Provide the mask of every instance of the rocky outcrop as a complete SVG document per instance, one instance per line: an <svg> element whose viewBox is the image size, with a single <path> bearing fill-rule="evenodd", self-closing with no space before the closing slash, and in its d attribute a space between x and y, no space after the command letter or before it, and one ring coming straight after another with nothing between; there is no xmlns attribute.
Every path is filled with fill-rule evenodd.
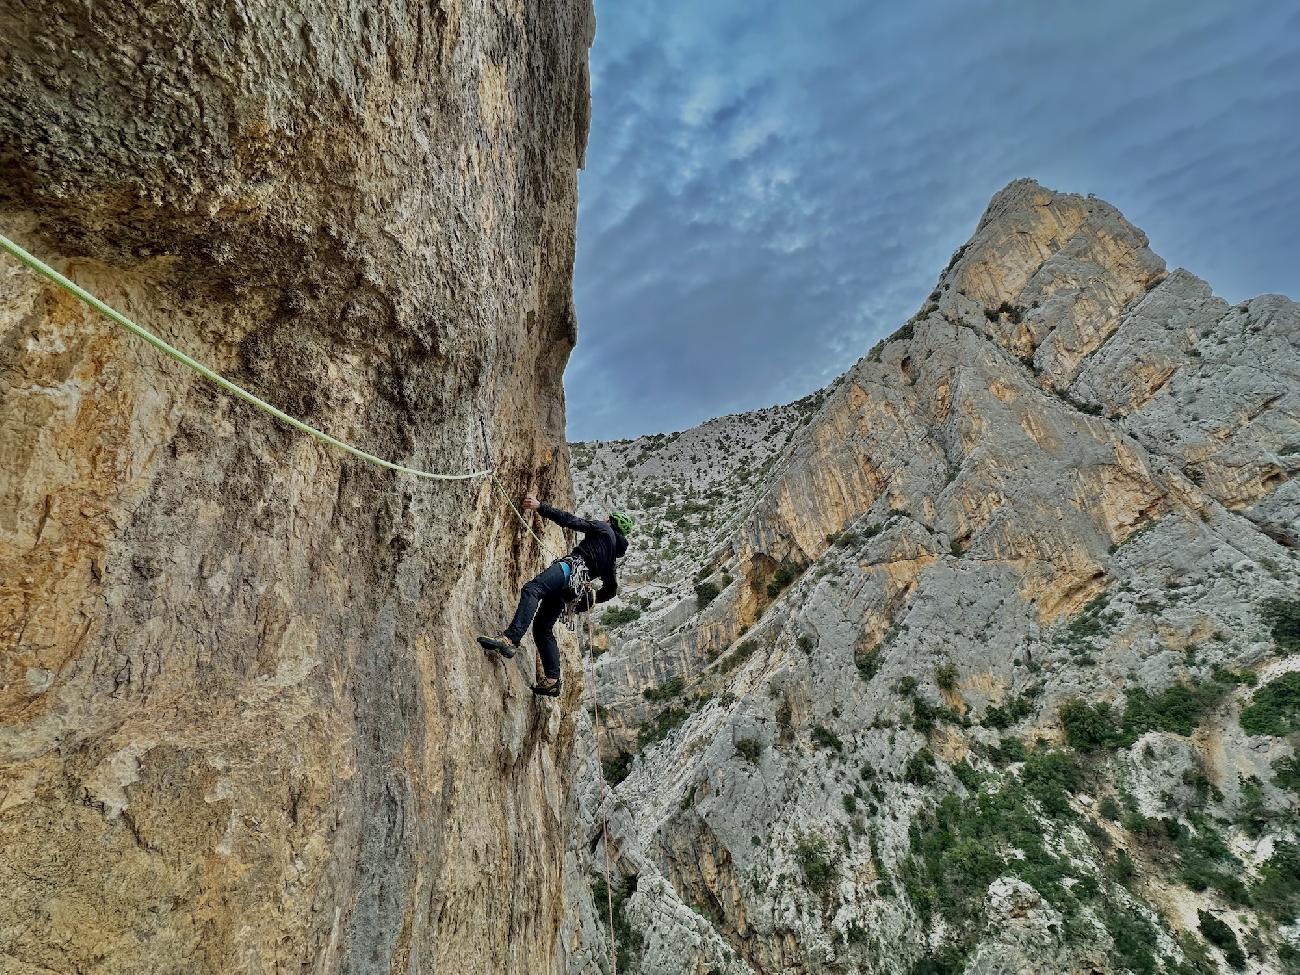
<svg viewBox="0 0 1300 975"><path fill-rule="evenodd" d="M532 661L492 666L472 644L474 630L496 622L540 555L485 483L428 484L365 467L227 398L11 262L0 262L0 968L6 972L559 972L564 799L573 733L571 709L537 706L525 689ZM586 137L589 0L515 3L193 5L65 2L0 8L0 228L127 314L296 415L375 452L434 471L477 469L489 450L509 490L566 496L561 374L576 332L570 294L576 174Z"/></svg>
<svg viewBox="0 0 1300 975"><path fill-rule="evenodd" d="M661 540L639 547L632 568L644 582L615 608L597 682L613 734L605 747L626 916L643 924L625 969L644 972L1213 971L1245 947L1258 971L1277 971L1296 955L1296 901L1277 885L1300 880L1294 747L1278 714L1298 660L1300 566L1294 493L1300 453L1300 305L1273 296L1230 307L1184 270L1168 274L1143 235L1107 204L1017 181L1000 193L917 315L804 408L763 411L673 436L575 448L578 497L632 508Z"/></svg>

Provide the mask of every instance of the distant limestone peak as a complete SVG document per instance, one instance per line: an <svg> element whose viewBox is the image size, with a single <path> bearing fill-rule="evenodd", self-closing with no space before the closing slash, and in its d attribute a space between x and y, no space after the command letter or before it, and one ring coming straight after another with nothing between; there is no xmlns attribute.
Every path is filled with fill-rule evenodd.
<svg viewBox="0 0 1300 975"><path fill-rule="evenodd" d="M825 390L799 403L716 420L679 434L573 446L578 499L630 508L647 528L628 559L632 584L608 616L608 648L597 664L602 715L613 736L606 767L621 809L615 839L627 881L618 910L640 937L628 950L632 973L710 970L746 975L829 963L844 971L1154 971L1158 957L1185 972L1236 962L1249 935L1264 971L1279 971L1296 902L1269 878L1300 876L1292 844L1300 805L1286 723L1266 720L1292 692L1300 658L1286 621L1300 618L1300 305L1274 295L1231 306L1188 271L1168 272L1144 235L1109 204L1018 179L997 194L918 312Z"/></svg>

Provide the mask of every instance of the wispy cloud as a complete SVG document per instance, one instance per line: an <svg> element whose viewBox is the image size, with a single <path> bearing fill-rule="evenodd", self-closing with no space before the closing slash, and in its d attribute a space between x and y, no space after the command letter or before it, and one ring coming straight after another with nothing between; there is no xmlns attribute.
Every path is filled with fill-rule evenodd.
<svg viewBox="0 0 1300 975"><path fill-rule="evenodd" d="M576 438L626 436L690 425L713 415L791 399L825 383L916 310L954 248L967 238L993 191L1025 174L1056 188L1097 194L1123 209L1172 265L1186 265L1231 300L1270 290L1300 295L1300 183L1294 177L1300 142L1294 107L1300 103L1300 16L1283 3L1112 0L1043 6L1016 0L946 0L890 6L835 0L799 5L773 0L660 1L597 0L598 34L593 53L593 127L581 192L576 290L581 337L569 369L570 434Z"/></svg>

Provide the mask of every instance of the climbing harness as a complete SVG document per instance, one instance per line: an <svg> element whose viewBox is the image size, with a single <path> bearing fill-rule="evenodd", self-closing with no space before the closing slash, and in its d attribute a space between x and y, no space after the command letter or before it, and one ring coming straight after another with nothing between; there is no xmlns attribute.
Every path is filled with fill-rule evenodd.
<svg viewBox="0 0 1300 975"><path fill-rule="evenodd" d="M572 633L577 631L577 615L583 611L590 611L592 605L593 589L589 570L584 559L576 554L572 554L559 561L568 565L570 570L563 595L564 602L561 617L563 623Z"/></svg>
<svg viewBox="0 0 1300 975"><path fill-rule="evenodd" d="M426 471L386 460L330 435L286 413L189 356L111 307L6 237L0 234L0 247L24 265L46 278L103 315L166 355L189 368L227 392L299 431L375 466L426 479L452 482L488 477L516 517L545 553L553 553L516 506L492 467L463 473L439 473ZM583 656L593 717L597 730L593 738L593 764L599 783L601 829L604 846L604 871L606 887L610 974L617 975L617 947L615 941L607 810L606 785L599 760L599 736L606 733L595 694L592 649L594 636L592 621L588 614L586 652ZM572 557L567 560L574 571L570 582L577 597L586 599L590 592L589 570L581 558ZM583 577L580 585L573 585L579 579L579 566Z"/></svg>
<svg viewBox="0 0 1300 975"><path fill-rule="evenodd" d="M569 570L564 596L566 602L574 602L586 596L590 590L591 582L590 572L586 562L581 555L571 554L558 561L568 564Z"/></svg>
<svg viewBox="0 0 1300 975"><path fill-rule="evenodd" d="M446 481L466 480L492 475L491 469L459 473L435 473L388 461L332 436L284 412L177 349L111 307L1 234L0 246L24 265L42 275L105 316L165 354L193 370L229 393L296 429L371 464L421 478Z"/></svg>

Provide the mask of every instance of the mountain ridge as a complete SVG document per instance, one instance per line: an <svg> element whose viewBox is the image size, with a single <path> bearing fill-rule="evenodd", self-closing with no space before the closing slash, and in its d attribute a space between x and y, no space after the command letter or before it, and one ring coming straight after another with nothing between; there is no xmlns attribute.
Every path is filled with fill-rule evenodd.
<svg viewBox="0 0 1300 975"><path fill-rule="evenodd" d="M1189 909L1223 911L1225 902L1190 889L1165 904L1152 893L1170 879L1148 856L1140 828L1118 832L1103 852L1088 832L1110 828L1071 791L1044 802L1022 798L1027 767L1097 765L1089 788L1136 816L1176 823L1183 844L1210 843L1217 816L1226 850L1243 838L1242 803L1271 810L1274 846L1293 832L1296 798L1274 780L1274 764L1293 760L1284 734L1253 743L1230 716L1252 699L1234 679L1270 686L1294 667L1292 653L1269 634L1268 599L1289 607L1300 582L1296 557L1300 431L1300 313L1289 299L1265 296L1230 306L1183 269L1168 272L1142 233L1105 202L1017 181L999 192L918 313L822 392L806 417L788 407L756 411L670 436L574 447L575 490L581 504L632 508L646 528L627 565L638 591L614 606L608 651L598 660L598 691L612 737L604 752L622 816L617 840L626 871L639 880L624 909L649 923L638 970L671 973L710 963L727 972L807 971L817 958L844 971L904 971L948 957L944 971L983 971L1049 950L1065 971L1086 964L1148 970L1198 964L1205 930L1228 937ZM980 795L960 777L1017 798L1028 817L1089 848L1070 881L1099 889L1091 903L1032 887L1018 867L993 877L1002 902L1032 899L1037 921L1070 906L1092 925L1066 939L1023 930L1003 943L937 911L945 849L928 858L926 823L947 796ZM1212 747L1195 727L1153 725L1131 742L1085 753L1072 745L1065 717L1112 709L1142 728L1141 708L1199 687L1220 695L1197 714L1220 730ZM1170 811L1134 782L1152 777L1141 748L1179 755L1183 771L1219 797ZM1262 907L1227 919L1274 971L1291 944ZM834 851L839 894L814 890L801 853L811 829ZM755 775L769 787L801 781L820 801L753 796ZM822 768L865 759L877 797ZM1141 866L1133 890L1109 881L1117 845ZM994 845L1004 869L1012 853L1061 861L1061 847L1027 851L1005 837ZM993 887L963 899L961 910L992 924ZM1137 948L1116 918L1136 910L1143 919ZM754 860L747 833L771 837L768 863ZM1225 862L1253 881L1272 859ZM1028 751L1029 766L988 757L1014 746ZM828 921L807 912L825 895L838 907ZM718 488L731 473L751 494ZM909 829L877 812L903 808ZM852 863L870 879L845 888Z"/></svg>

